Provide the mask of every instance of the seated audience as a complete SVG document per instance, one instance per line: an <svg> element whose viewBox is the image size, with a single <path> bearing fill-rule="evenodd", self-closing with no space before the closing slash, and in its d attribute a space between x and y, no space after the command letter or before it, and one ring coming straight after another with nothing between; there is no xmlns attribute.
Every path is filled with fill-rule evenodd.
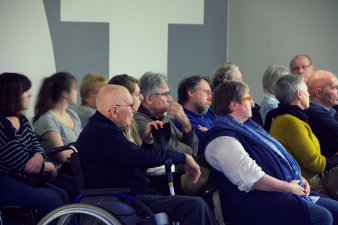
<svg viewBox="0 0 338 225"><path fill-rule="evenodd" d="M308 182L302 176L298 164L280 143L263 130L260 126L250 119L252 114L251 109L253 103L249 89L244 83L231 81L222 84L214 91L212 107L217 117L213 125L200 140L201 151L205 152L206 159L213 169L219 186L223 212L230 220L232 224L241 225L279 225L338 224L338 202L325 197L321 197L316 193L311 191Z"/></svg>
<svg viewBox="0 0 338 225"><path fill-rule="evenodd" d="M100 90L97 99L97 111L90 119L87 125L82 131L76 144L77 149L78 148L84 171L86 183L91 188L127 187L131 190L129 194L139 199L155 213L162 212L166 212L170 218L178 222L183 225L188 224L217 224L211 212L208 207L202 199L198 197L174 196L168 196L154 195L153 191L147 187L146 183L145 174L146 168L155 167L165 164L166 159L171 158L175 164L183 163L187 172L194 177L194 183L198 180L200 173L199 167L190 155L167 150L168 151L152 151L148 149L144 149L133 143L127 140L123 134L123 130L130 125L133 115L135 111L133 99L127 89L121 86L108 84ZM151 144L153 140L151 133L152 126L158 129L159 123L155 121L147 125L144 133L147 138L147 144Z"/></svg>
<svg viewBox="0 0 338 225"><path fill-rule="evenodd" d="M309 107L309 93L303 77L298 75L287 75L279 79L279 80L275 86L275 94L280 103L279 107L269 112L267 117L266 126L267 124L266 130L284 146L289 153L298 163L304 177L309 180L312 189L322 193L320 182L319 174L332 168L338 165L338 157L326 157L322 155L320 145L316 137L308 124L308 117L304 110ZM274 119L270 129L268 127L273 117Z"/></svg>
<svg viewBox="0 0 338 225"><path fill-rule="evenodd" d="M210 87L208 78L203 77L199 76L194 76L183 79L179 84L178 91L178 101L183 107L185 113L189 119L191 125L194 129L197 136L200 139L204 132L208 130L211 126L212 122L215 118L215 115L210 107L212 98L212 93ZM178 129L182 131L181 124L175 119L175 124Z"/></svg>
<svg viewBox="0 0 338 225"><path fill-rule="evenodd" d="M227 63L222 64L215 70L211 76L211 88L213 92L217 87L219 85L226 81L236 81L243 82L242 79L242 75L238 67L234 64L230 62L225 62ZM263 127L263 123L261 115L259 111L260 111L260 106L256 103L254 103L252 111L252 119L257 123Z"/></svg>
<svg viewBox="0 0 338 225"><path fill-rule="evenodd" d="M300 75L304 77L304 81L307 82L308 79L313 72L314 71L314 67L309 56L307 55L296 55L290 62L290 71L294 74Z"/></svg>
<svg viewBox="0 0 338 225"><path fill-rule="evenodd" d="M309 117L309 123L314 133L317 137L321 146L322 154L328 157L337 156L338 150L338 115L332 107L338 104L337 99L338 93L337 95L338 82L337 78L332 72L320 70L313 73L310 77L307 83L309 88L310 98L310 106L306 113Z"/></svg>
<svg viewBox="0 0 338 225"><path fill-rule="evenodd" d="M95 113L96 107L96 97L99 91L103 86L107 84L107 79L104 75L100 74L88 73L89 74L85 75L81 82L80 89L81 101L81 105L76 111L81 121L82 128L86 126L88 122L88 119Z"/></svg>
<svg viewBox="0 0 338 225"><path fill-rule="evenodd" d="M275 65L270 65L265 71L262 79L263 89L265 96L260 105L261 109L260 111L264 124L266 116L269 111L278 107L278 101L275 97L274 92L274 87L280 77L284 76L282 75L290 74L289 70L285 66Z"/></svg>
<svg viewBox="0 0 338 225"><path fill-rule="evenodd" d="M45 161L46 156L44 150L35 136L27 119L22 113L22 111L28 109L30 101L31 95L30 91L31 83L29 79L23 75L15 73L2 73L0 76L0 150L1 154L0 159L0 206L20 206L34 209L42 213L47 213L61 206L69 203L68 197L65 191L52 185L47 183L41 187L33 187L12 176L15 174L37 174L42 171L49 172L53 180L56 175L56 170L53 164Z"/></svg>

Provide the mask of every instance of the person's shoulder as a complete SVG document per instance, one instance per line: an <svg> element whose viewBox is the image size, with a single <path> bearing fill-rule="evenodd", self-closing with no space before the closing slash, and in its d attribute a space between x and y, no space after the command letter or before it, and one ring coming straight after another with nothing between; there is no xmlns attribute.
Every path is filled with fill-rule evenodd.
<svg viewBox="0 0 338 225"><path fill-rule="evenodd" d="M322 113L326 114L330 112L324 108L318 103L316 103L310 102L310 105L308 109L306 110L307 114L314 115L312 114Z"/></svg>
<svg viewBox="0 0 338 225"><path fill-rule="evenodd" d="M20 124L25 125L23 126L31 128L31 124L28 119L27 119L25 115L20 115L19 118Z"/></svg>
<svg viewBox="0 0 338 225"><path fill-rule="evenodd" d="M284 115L277 116L275 120L279 120L283 122L294 122L299 121L301 120L296 117L290 114L282 114Z"/></svg>
<svg viewBox="0 0 338 225"><path fill-rule="evenodd" d="M4 115L0 114L0 128L4 130L5 130L12 125L11 124L10 122Z"/></svg>
<svg viewBox="0 0 338 225"><path fill-rule="evenodd" d="M151 121L151 118L144 114L140 112L135 112L133 116L133 118L137 121L143 120L150 121Z"/></svg>
<svg viewBox="0 0 338 225"><path fill-rule="evenodd" d="M75 110L69 107L66 109L67 111L71 116L73 118L79 119L78 115Z"/></svg>
<svg viewBox="0 0 338 225"><path fill-rule="evenodd" d="M310 126L305 122L296 117L289 114L283 114L285 115L278 116L275 120L272 125L276 122L277 127L276 128L281 132L285 132L286 134L290 134L294 132L298 132L302 130L310 130Z"/></svg>
<svg viewBox="0 0 338 225"><path fill-rule="evenodd" d="M46 112L40 116L38 120L37 119L36 124L41 123L43 123L48 120L57 120L51 113L47 111L48 112Z"/></svg>

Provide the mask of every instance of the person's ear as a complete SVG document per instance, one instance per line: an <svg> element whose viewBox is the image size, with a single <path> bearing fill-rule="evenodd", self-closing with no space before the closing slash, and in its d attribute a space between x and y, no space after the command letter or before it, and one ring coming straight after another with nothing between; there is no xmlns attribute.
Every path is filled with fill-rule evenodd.
<svg viewBox="0 0 338 225"><path fill-rule="evenodd" d="M302 100L302 96L303 98L301 90L297 90L296 93L296 97L300 100Z"/></svg>
<svg viewBox="0 0 338 225"><path fill-rule="evenodd" d="M145 97L144 102L145 100L147 104L152 104L152 96L149 95Z"/></svg>
<svg viewBox="0 0 338 225"><path fill-rule="evenodd" d="M66 99L69 97L69 93L66 91L62 91L62 97Z"/></svg>
<svg viewBox="0 0 338 225"><path fill-rule="evenodd" d="M229 107L232 112L236 110L237 110L237 103L235 101L231 101L233 102L230 102L230 106Z"/></svg>
<svg viewBox="0 0 338 225"><path fill-rule="evenodd" d="M322 92L321 88L315 88L314 92L316 97L322 97Z"/></svg>
<svg viewBox="0 0 338 225"><path fill-rule="evenodd" d="M274 91L270 85L268 85L268 87L269 93L274 94Z"/></svg>
<svg viewBox="0 0 338 225"><path fill-rule="evenodd" d="M117 117L118 113L118 107L117 106L113 106L115 107L111 108L111 114L113 117Z"/></svg>
<svg viewBox="0 0 338 225"><path fill-rule="evenodd" d="M193 93L190 89L186 91L188 92L187 93L189 97L193 97L193 95L194 91Z"/></svg>

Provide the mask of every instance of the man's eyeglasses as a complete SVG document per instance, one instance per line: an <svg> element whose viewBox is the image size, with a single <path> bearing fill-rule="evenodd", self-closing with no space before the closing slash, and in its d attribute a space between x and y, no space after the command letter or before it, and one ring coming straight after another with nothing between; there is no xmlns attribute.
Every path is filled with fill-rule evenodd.
<svg viewBox="0 0 338 225"><path fill-rule="evenodd" d="M130 107L131 111L133 109L134 105L134 103L132 103L128 105L121 105L119 104L115 105L116 107L125 106ZM111 109L109 109L108 112L111 112Z"/></svg>
<svg viewBox="0 0 338 225"><path fill-rule="evenodd" d="M160 93L153 93L150 95L154 95L158 96L159 95L167 97L172 94L170 92L169 90L168 92Z"/></svg>
<svg viewBox="0 0 338 225"><path fill-rule="evenodd" d="M292 67L291 70L294 71L299 71L301 69L305 70L306 69L312 65L312 64L308 65L305 65Z"/></svg>
<svg viewBox="0 0 338 225"><path fill-rule="evenodd" d="M120 104L114 105L118 107L122 106L126 106L131 108L131 110L134 106L134 103L132 103L128 105L118 105Z"/></svg>
<svg viewBox="0 0 338 225"><path fill-rule="evenodd" d="M249 97L242 97L241 100L244 101L252 101L253 100L252 96L247 96Z"/></svg>

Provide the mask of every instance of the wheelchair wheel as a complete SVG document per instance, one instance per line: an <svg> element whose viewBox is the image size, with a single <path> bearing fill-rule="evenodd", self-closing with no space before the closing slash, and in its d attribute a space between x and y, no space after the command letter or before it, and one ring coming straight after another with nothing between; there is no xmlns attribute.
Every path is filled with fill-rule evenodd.
<svg viewBox="0 0 338 225"><path fill-rule="evenodd" d="M68 225L72 224L83 225L121 225L118 219L104 209L92 205L84 204L69 204L71 205L66 205L58 208L49 213L39 221L38 225L45 225L49 224Z"/></svg>

